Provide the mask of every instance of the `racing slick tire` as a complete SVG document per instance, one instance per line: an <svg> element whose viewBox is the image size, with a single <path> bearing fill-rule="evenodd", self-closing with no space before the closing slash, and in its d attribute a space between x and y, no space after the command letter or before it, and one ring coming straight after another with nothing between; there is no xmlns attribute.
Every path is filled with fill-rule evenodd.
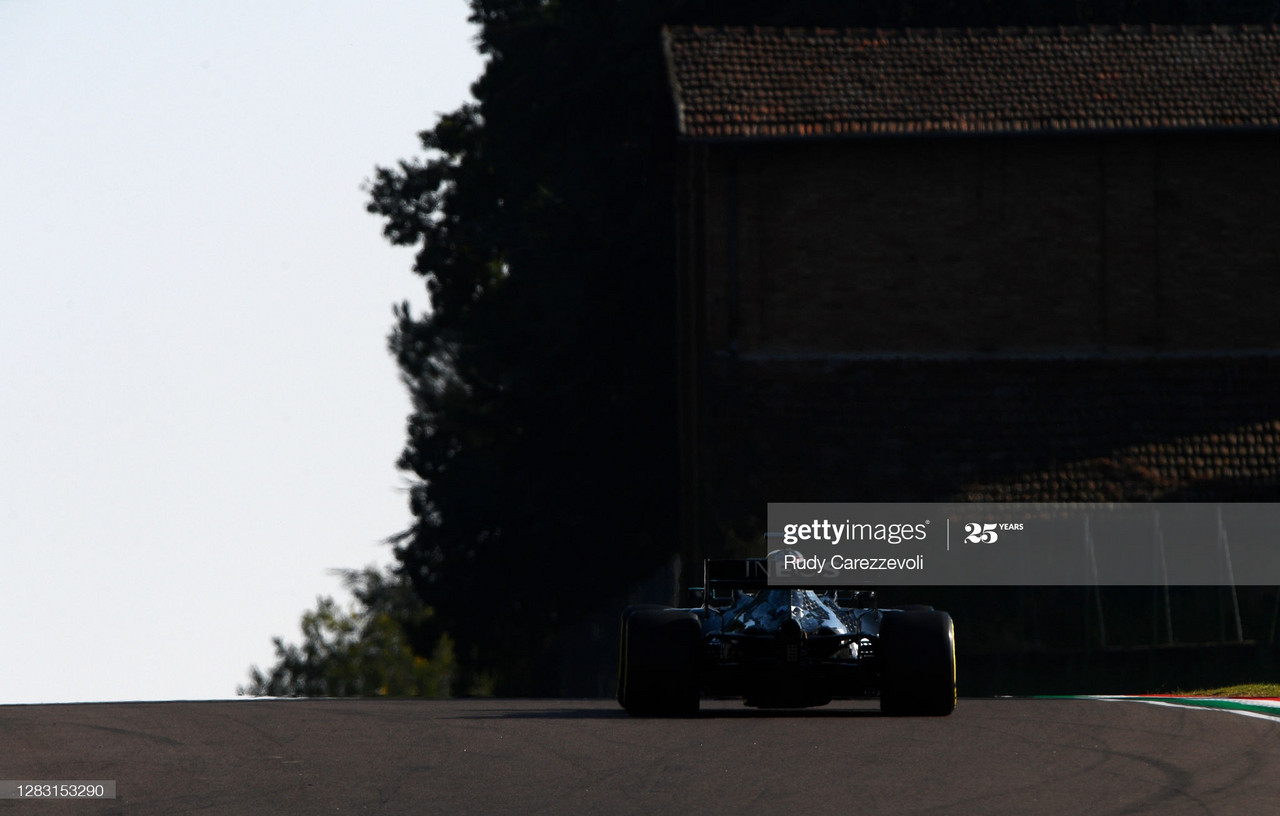
<svg viewBox="0 0 1280 816"><path fill-rule="evenodd" d="M627 625L629 617L636 611L645 610L665 610L670 608L659 604L637 604L626 607L622 613L620 622L619 649L616 696L617 701L625 707L626 689L625 681L626 677L625 671L627 643Z"/></svg>
<svg viewBox="0 0 1280 816"><path fill-rule="evenodd" d="M697 714L701 690L697 664L698 650L701 641L701 624L696 615L686 610L637 606L624 611L622 619L618 687L618 701L632 716L691 716Z"/></svg>
<svg viewBox="0 0 1280 816"><path fill-rule="evenodd" d="M913 610L886 612L881 625L878 645L881 668L880 707L884 714L895 716L945 716L953 713L956 702L955 655L953 622L947 613L938 611Z"/></svg>

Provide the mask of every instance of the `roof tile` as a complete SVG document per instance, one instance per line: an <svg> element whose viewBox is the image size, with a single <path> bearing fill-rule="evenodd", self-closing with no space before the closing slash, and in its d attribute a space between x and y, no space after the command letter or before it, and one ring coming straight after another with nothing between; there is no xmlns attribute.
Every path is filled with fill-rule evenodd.
<svg viewBox="0 0 1280 816"><path fill-rule="evenodd" d="M990 30L911 29L903 30L668 27L664 34L681 135L688 138L803 138L848 134L1037 132L1198 127L1276 127L1280 119L1280 31L1275 26L1119 27L994 29Z"/></svg>

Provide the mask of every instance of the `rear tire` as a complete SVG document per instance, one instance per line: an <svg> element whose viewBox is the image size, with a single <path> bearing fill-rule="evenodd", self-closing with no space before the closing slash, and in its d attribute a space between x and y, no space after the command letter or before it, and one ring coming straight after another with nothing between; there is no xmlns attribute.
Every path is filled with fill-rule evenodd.
<svg viewBox="0 0 1280 816"><path fill-rule="evenodd" d="M698 649L701 642L701 623L695 614L684 610L648 607L631 607L623 613L621 629L618 698L620 703L632 716L693 716L699 711L700 683L697 666Z"/></svg>
<svg viewBox="0 0 1280 816"><path fill-rule="evenodd" d="M619 641L619 658L618 662L616 698L621 705L626 706L626 679L627 623L630 616L637 611L646 610L665 610L669 608L663 605L653 604L637 604L626 607L621 615Z"/></svg>
<svg viewBox="0 0 1280 816"><path fill-rule="evenodd" d="M944 612L913 610L886 612L881 625L878 645L881 668L880 706L883 713L895 716L946 716L954 711L956 699L954 628L950 616Z"/></svg>

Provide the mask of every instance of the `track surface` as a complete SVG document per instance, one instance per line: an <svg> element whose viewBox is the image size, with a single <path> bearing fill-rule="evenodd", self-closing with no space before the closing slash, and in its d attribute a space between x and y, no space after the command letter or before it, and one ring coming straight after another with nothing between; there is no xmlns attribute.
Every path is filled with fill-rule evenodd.
<svg viewBox="0 0 1280 816"><path fill-rule="evenodd" d="M1280 722L1213 711L1087 700L961 700L954 716L940 719L881 718L873 702L838 703L821 709L784 713L749 710L736 703L704 701L704 715L688 720L629 719L609 700L295 701L232 701L0 707L0 779L115 779L119 798L100 801L0 801L0 813L217 813L250 814L381 813L661 814L671 813L1058 814L1270 814L1280 812Z"/></svg>

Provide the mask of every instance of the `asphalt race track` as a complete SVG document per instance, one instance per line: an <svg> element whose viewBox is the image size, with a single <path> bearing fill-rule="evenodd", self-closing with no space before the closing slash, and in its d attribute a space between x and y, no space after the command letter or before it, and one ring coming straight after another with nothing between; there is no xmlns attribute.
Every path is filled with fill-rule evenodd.
<svg viewBox="0 0 1280 816"><path fill-rule="evenodd" d="M796 712L757 712L734 702L704 701L704 713L696 719L630 719L610 700L263 700L0 707L0 780L116 780L116 800L0 801L0 813L65 814L318 814L322 813L417 814L657 814L676 813L937 814L1280 814L1280 720L1223 712L1093 700L964 699L948 719L901 719L880 717L875 702L855 702Z"/></svg>

